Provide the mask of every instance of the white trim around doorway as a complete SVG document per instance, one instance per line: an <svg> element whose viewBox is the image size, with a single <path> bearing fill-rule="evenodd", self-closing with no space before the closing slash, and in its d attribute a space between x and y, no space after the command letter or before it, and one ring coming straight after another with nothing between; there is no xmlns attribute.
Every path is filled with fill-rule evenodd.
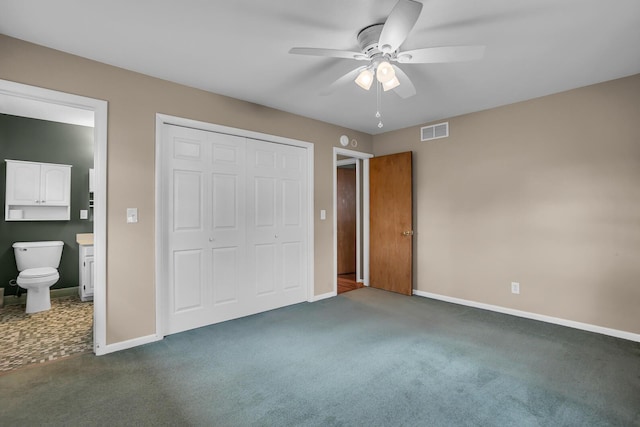
<svg viewBox="0 0 640 427"><path fill-rule="evenodd" d="M369 286L369 159L374 157L372 154L335 147L333 149L333 291L330 296L337 296L337 258L338 254L337 243L337 170L338 166L348 164L356 164L357 174L357 193L356 198L360 201L360 191L362 191L362 215L360 213L360 204L356 202L357 210L357 221L362 216L362 227L358 224L356 232L357 236L356 252L357 258L357 281L362 282L365 286ZM360 182L359 164L362 159L362 179ZM349 159L338 160L338 156L348 157ZM363 231L360 235L360 227ZM362 269L359 267L362 263Z"/></svg>
<svg viewBox="0 0 640 427"><path fill-rule="evenodd" d="M107 101L90 98L0 79L0 97L14 97L32 101L90 111L94 112L94 168L95 172L94 213L94 252L95 266L94 289L94 340L93 347L96 355L103 355L117 350L106 344L106 328L107 324L106 305L106 246L107 236L106 232L107 146L108 105Z"/></svg>

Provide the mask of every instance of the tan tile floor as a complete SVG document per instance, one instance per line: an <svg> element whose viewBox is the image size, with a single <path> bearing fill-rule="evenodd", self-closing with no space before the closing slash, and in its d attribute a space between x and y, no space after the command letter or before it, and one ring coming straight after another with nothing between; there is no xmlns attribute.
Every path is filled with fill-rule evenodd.
<svg viewBox="0 0 640 427"><path fill-rule="evenodd" d="M93 302L83 302L77 297L72 297L55 298L51 300L52 309L32 314L25 314L25 304L7 305L0 310L0 372L8 371L31 364L42 363L78 354L92 351L93 343Z"/></svg>

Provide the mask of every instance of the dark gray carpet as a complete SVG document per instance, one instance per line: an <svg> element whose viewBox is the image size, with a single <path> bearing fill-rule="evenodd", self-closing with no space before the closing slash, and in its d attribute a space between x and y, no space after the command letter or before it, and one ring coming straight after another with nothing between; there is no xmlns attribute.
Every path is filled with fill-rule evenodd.
<svg viewBox="0 0 640 427"><path fill-rule="evenodd" d="M561 426L640 425L640 344L624 340L417 297L407 297L366 288L312 304L302 304L167 337L161 342L101 357L87 355L0 375L0 425L181 425L242 426Z"/></svg>

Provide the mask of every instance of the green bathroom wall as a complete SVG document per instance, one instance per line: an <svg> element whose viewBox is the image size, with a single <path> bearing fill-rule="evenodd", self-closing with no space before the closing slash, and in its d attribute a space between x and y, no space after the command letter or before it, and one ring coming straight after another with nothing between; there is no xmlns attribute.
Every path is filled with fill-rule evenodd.
<svg viewBox="0 0 640 427"><path fill-rule="evenodd" d="M93 167L93 128L8 115L0 113L0 198L2 202L2 212L0 220L0 287L5 288L5 295L15 295L17 288L9 285L8 281L18 276L12 244L17 241L60 240L64 242L63 254L59 268L60 280L51 288L56 289L78 286L79 276L78 266L79 250L76 240L76 233L89 233L93 231L92 211L89 207L88 177L89 169ZM64 164L72 165L71 172L71 219L67 221L5 221L6 165L5 159ZM80 220L80 209L89 209L89 220Z"/></svg>

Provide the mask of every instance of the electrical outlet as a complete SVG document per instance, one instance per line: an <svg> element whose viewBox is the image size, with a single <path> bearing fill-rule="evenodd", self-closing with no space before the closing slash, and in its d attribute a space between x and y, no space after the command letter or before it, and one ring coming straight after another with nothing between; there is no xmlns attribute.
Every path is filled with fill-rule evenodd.
<svg viewBox="0 0 640 427"><path fill-rule="evenodd" d="M511 292L514 294L520 294L520 284L517 282L511 282Z"/></svg>

